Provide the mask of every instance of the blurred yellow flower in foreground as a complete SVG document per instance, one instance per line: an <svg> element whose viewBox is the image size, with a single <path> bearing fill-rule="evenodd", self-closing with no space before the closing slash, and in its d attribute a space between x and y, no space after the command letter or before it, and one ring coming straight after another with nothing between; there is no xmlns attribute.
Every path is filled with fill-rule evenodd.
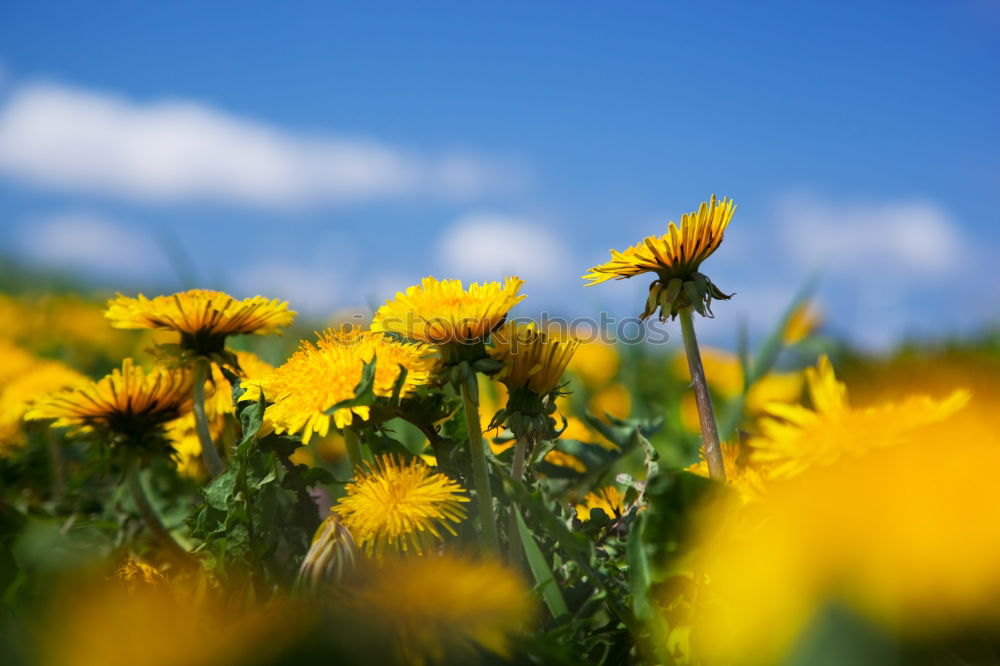
<svg viewBox="0 0 1000 666"><path fill-rule="evenodd" d="M969 392L962 390L955 390L943 400L937 401L925 396L912 396L900 402L853 410L848 404L846 386L837 380L828 358L823 356L816 368L806 369L806 375L813 408L777 403L770 404L765 410L767 416L758 423L760 435L750 440L752 462L767 469L768 477L789 477L801 472L809 466L828 464L845 455L858 455L872 448L889 446L905 441L909 432L921 426L943 420L963 407L969 401Z"/></svg>
<svg viewBox="0 0 1000 666"><path fill-rule="evenodd" d="M254 611L243 611L222 603L211 594L198 593L194 586L162 582L150 584L142 580L148 572L131 570L121 580L89 585L66 593L37 631L36 643L41 647L40 663L44 666L237 666L249 663L267 663L299 635L295 614L278 602L264 605Z"/></svg>
<svg viewBox="0 0 1000 666"><path fill-rule="evenodd" d="M477 663L476 646L501 656L509 656L512 636L532 622L535 607L527 588L515 572L495 562L472 560L452 555L429 556L391 560L371 576L369 581L358 590L351 602L361 616L384 627L398 637L398 659L400 663L419 664L440 662L453 663Z"/></svg>
<svg viewBox="0 0 1000 666"><path fill-rule="evenodd" d="M955 415L945 422L914 429L904 444L885 448L868 448L863 455L840 458L829 465L809 468L794 478L770 482L766 498L748 505L733 496L720 500L696 521L698 535L694 568L705 576L693 639L699 656L713 663L773 663L782 657L827 603L841 603L892 631L926 640L960 630L988 626L1000 629L1000 507L994 476L986 471L1000 468L1000 438L994 423L973 413Z"/></svg>
<svg viewBox="0 0 1000 666"><path fill-rule="evenodd" d="M421 553L434 543L443 539L443 531L456 535L451 523L460 523L467 515L463 503L470 501L460 484L417 460L403 460L393 455L382 455L364 471L356 471L355 479L346 486L347 495L339 499L334 511L359 545L370 555L381 556L388 551Z"/></svg>
<svg viewBox="0 0 1000 666"><path fill-rule="evenodd" d="M304 443L308 443L313 435L326 436L332 423L337 429L349 426L355 417L363 421L370 417L369 406L354 406L339 408L329 413L334 406L355 396L355 390L362 378L363 365L377 358L373 389L377 397L390 397L403 367L407 370L399 395L406 397L428 382L433 364L424 346L402 343L380 333L346 328L322 333L316 343L302 341L298 350L282 365L263 376L250 377L242 383L247 390L240 399L256 401L262 393L271 404L266 409L265 418L278 433L300 434Z"/></svg>
<svg viewBox="0 0 1000 666"><path fill-rule="evenodd" d="M492 282L482 284L472 283L465 291L460 280L439 280L427 276L419 286L410 286L405 292L399 292L377 311L371 326L372 330L396 333L409 339L431 344L469 344L482 341L506 319L508 311L526 297L518 293L524 281L518 277L507 277L504 283Z"/></svg>

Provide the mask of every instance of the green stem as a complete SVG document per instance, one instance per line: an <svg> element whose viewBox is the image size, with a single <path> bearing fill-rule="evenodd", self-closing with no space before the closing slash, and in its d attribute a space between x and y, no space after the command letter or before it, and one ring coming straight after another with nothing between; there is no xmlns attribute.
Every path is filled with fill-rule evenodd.
<svg viewBox="0 0 1000 666"><path fill-rule="evenodd" d="M195 418L196 430L200 443L203 462L210 477L214 478L224 471L224 466L212 440L209 428L205 407L205 394L204 387L207 377L209 363L205 361L197 361L195 366L193 394L193 410Z"/></svg>
<svg viewBox="0 0 1000 666"><path fill-rule="evenodd" d="M127 462L126 473L126 483L141 518L147 529L166 551L171 558L182 564L191 564L191 554L178 544L164 525L149 500L142 483L139 473L139 466L136 460Z"/></svg>
<svg viewBox="0 0 1000 666"><path fill-rule="evenodd" d="M478 395L473 395L468 382L462 382L462 394L467 426L474 483L477 494L477 501L480 519L484 549L487 553L499 554L499 542L485 450L486 445L482 436L482 430L479 418Z"/></svg>
<svg viewBox="0 0 1000 666"><path fill-rule="evenodd" d="M344 429L343 433L347 457L352 474L353 475L355 469L361 465L363 461L363 456L360 445L360 441L358 435L352 427L349 426Z"/></svg>
<svg viewBox="0 0 1000 666"><path fill-rule="evenodd" d="M517 519L518 519L519 508L516 502L512 502L508 530L509 545L508 556L508 563L512 568L521 569L523 549L519 535ZM512 478L521 483L524 475L524 466L527 443L527 438L519 437L516 442L512 464Z"/></svg>
<svg viewBox="0 0 1000 666"><path fill-rule="evenodd" d="M704 445L704 454L711 478L725 482L726 476L714 411L705 375L694 327L691 307L679 309L679 315L686 354L698 409Z"/></svg>

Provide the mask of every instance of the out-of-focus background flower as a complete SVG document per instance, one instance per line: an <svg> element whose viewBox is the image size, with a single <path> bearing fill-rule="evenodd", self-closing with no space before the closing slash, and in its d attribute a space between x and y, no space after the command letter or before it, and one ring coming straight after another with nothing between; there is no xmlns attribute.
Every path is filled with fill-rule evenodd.
<svg viewBox="0 0 1000 666"><path fill-rule="evenodd" d="M425 275L491 280L513 272L527 279L525 313L634 315L649 281L635 280L587 291L578 276L627 240L655 234L713 193L733 197L740 206L723 248L707 266L719 287L739 294L703 335L718 344L733 345L737 321L763 331L815 270L823 271L818 303L834 333L867 348L883 348L903 338L979 330L996 322L1000 281L992 267L1000 239L993 193L1000 187L997 68L1000 63L1000 5L993 1L838 3L453 3L205 3L59 2L5 0L0 9L0 254L9 274L53 270L94 287L131 292L203 286L288 299L295 309L320 317L347 307L368 309Z"/></svg>

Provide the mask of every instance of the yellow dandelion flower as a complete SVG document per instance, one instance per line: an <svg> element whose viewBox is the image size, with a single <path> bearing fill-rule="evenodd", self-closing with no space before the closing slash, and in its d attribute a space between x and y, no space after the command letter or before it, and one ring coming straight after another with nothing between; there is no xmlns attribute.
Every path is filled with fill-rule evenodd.
<svg viewBox="0 0 1000 666"><path fill-rule="evenodd" d="M195 289L167 296L160 296L150 299L140 294L134 299L120 294L109 302L105 314L115 328L140 328L173 330L180 333L182 346L198 352L216 352L222 350L226 336L244 334L274 334L292 322L295 312L289 310L287 303L258 296L239 301L220 291Z"/></svg>
<svg viewBox="0 0 1000 666"><path fill-rule="evenodd" d="M579 344L576 340L556 334L549 334L539 331L534 323L525 324L510 322L493 333L491 355L505 365L496 378L511 391L527 388L539 396L548 395L558 387L564 372Z"/></svg>
<svg viewBox="0 0 1000 666"><path fill-rule="evenodd" d="M189 374L173 370L155 369L147 373L142 367L136 366L131 358L125 358L121 370L116 369L107 377L50 396L38 402L26 415L25 419L55 419L54 425L83 430L97 429L127 444L141 446L162 433L162 425L175 419L191 405L191 380Z"/></svg>
<svg viewBox="0 0 1000 666"><path fill-rule="evenodd" d="M625 513L624 494L620 492L616 486L606 486L584 496L583 501L576 505L577 518L582 521L590 520L590 510L595 509L602 509L611 520L621 516Z"/></svg>
<svg viewBox="0 0 1000 666"><path fill-rule="evenodd" d="M373 390L377 397L390 397L403 367L407 371L399 394L404 398L429 381L434 362L424 346L402 343L380 333L345 328L338 331L331 329L320 335L316 344L303 340L298 350L282 365L263 377L250 377L242 383L247 389L241 399L257 400L262 390L266 400L273 403L267 407L265 417L278 433L299 434L305 444L316 434L325 438L332 424L339 429L349 426L355 417L366 421L371 414L368 406L343 407L329 413L336 404L355 397L355 390L362 378L363 365L377 358Z"/></svg>
<svg viewBox="0 0 1000 666"><path fill-rule="evenodd" d="M474 663L479 661L476 647L509 657L512 637L532 620L536 608L525 585L513 570L491 561L479 561L450 555L395 559L378 570L352 597L352 606L357 609L357 615L390 632L397 640L397 658L400 663L414 664L435 663Z"/></svg>
<svg viewBox="0 0 1000 666"><path fill-rule="evenodd" d="M405 461L393 455L382 455L374 465L367 463L367 470L358 472L355 480L347 485L347 495L341 498L333 509L360 546L370 555L381 556L387 551L421 553L436 541L443 540L443 531L456 534L450 523L459 523L467 515L462 503L470 501L461 485L417 460Z"/></svg>
<svg viewBox="0 0 1000 666"><path fill-rule="evenodd" d="M729 299L707 277L698 272L701 263L719 247L736 207L730 199L717 200L713 194L709 202L702 203L698 211L683 215L679 227L670 221L667 235L650 237L622 252L611 250L612 260L592 268L583 278L592 286L613 279L626 279L650 272L657 274L657 279L651 286L646 308L641 316L644 320L660 308L662 319L675 316L678 310L691 305L702 314L710 314L709 304L712 299Z"/></svg>
<svg viewBox="0 0 1000 666"><path fill-rule="evenodd" d="M473 283L465 290L460 280L439 280L427 276L419 286L411 286L405 292L397 292L395 299L388 301L377 311L371 326L372 330L395 333L410 339L430 344L443 345L451 343L472 344L483 341L487 336L504 322L510 309L525 298L518 293L524 281L518 277L507 277L504 283L492 282L481 284Z"/></svg>
<svg viewBox="0 0 1000 666"><path fill-rule="evenodd" d="M34 403L59 390L83 384L89 381L85 376L60 362L48 360L39 360L21 374L0 386L0 450L6 445L18 445L24 442L20 428L22 419Z"/></svg>
<svg viewBox="0 0 1000 666"><path fill-rule="evenodd" d="M277 663L292 643L301 636L305 614L285 599L252 604L226 605L216 591L185 582L169 581L157 584L120 585L101 581L72 587L51 603L51 609L33 629L35 642L39 649L38 662L49 666L214 666L256 663Z"/></svg>
<svg viewBox="0 0 1000 666"><path fill-rule="evenodd" d="M909 432L919 427L943 420L962 408L969 401L970 393L958 389L941 401L925 396L911 396L901 402L858 409L851 408L848 403L846 386L838 381L828 358L823 356L816 368L806 369L806 378L813 409L798 405L772 403L765 409L766 415L758 424L760 434L750 440L752 462L766 469L770 477L791 477L814 465L828 465L843 455L857 455L871 449L888 446L905 441Z"/></svg>

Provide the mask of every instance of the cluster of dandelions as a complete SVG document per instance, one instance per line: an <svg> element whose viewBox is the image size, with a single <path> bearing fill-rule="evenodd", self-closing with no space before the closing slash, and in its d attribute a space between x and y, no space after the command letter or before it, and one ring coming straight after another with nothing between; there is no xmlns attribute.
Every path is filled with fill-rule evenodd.
<svg viewBox="0 0 1000 666"><path fill-rule="evenodd" d="M177 653L154 634L138 633L119 662L235 663L259 648L278 652L335 616L337 653L358 660L467 663L483 650L501 658L513 654L513 636L531 633L539 600L547 609L547 629L579 643L572 660L597 648L641 662L731 662L739 655L764 663L782 658L827 603L842 603L889 630L911 635L930 627L944 631L990 620L1000 586L1000 515L988 483L972 470L997 458L997 436L963 389L854 408L826 356L803 372L773 372L774 353L737 361L698 346L693 315L712 316L712 302L729 299L702 270L702 263L719 248L736 206L713 197L657 237L647 238L586 273L588 285L652 274L642 318L679 319L684 347L680 373L691 389L678 404L661 405L697 431L701 461L685 460L677 439L662 437L652 444L649 424L627 419L633 391L613 381L620 360L614 349L507 318L524 297L520 278L472 285L429 277L379 307L369 330L338 326L319 333L276 366L228 345L232 336L277 334L294 320L287 303L261 297L239 300L216 291L196 290L154 298L117 296L103 313L114 328L166 331L147 363L130 357L98 381L10 346L0 383L0 431L9 448L25 447L19 425L48 422L100 447L115 461L148 535L158 546L157 567L129 559L118 572L130 595L96 593L61 621L70 642L90 660L113 651L95 627L121 620L120 608L147 624L165 623L205 649ZM206 503L189 532L164 520L148 491L156 463L168 460L204 484ZM273 572L276 548L309 595L298 599L275 593L267 603L225 619L205 586L225 592L231 558L244 557L251 599L284 579ZM268 550L252 532L284 526L254 524L254 512L275 499L262 489L276 480L316 528L310 544L278 541ZM324 517L290 451L333 438L344 445L343 477L312 483L320 501L331 505ZM701 509L684 509L670 493L686 475L713 480ZM245 542L210 561L202 553L237 527L249 530ZM794 345L810 327L801 309L781 324L778 338ZM586 422L573 404L567 371L594 393ZM395 433L401 423L422 438L407 446ZM977 506L981 521L957 520L964 506ZM663 537L669 525L685 524L689 537ZM52 663L82 663L57 648ZM214 510L219 528L201 528Z"/></svg>

